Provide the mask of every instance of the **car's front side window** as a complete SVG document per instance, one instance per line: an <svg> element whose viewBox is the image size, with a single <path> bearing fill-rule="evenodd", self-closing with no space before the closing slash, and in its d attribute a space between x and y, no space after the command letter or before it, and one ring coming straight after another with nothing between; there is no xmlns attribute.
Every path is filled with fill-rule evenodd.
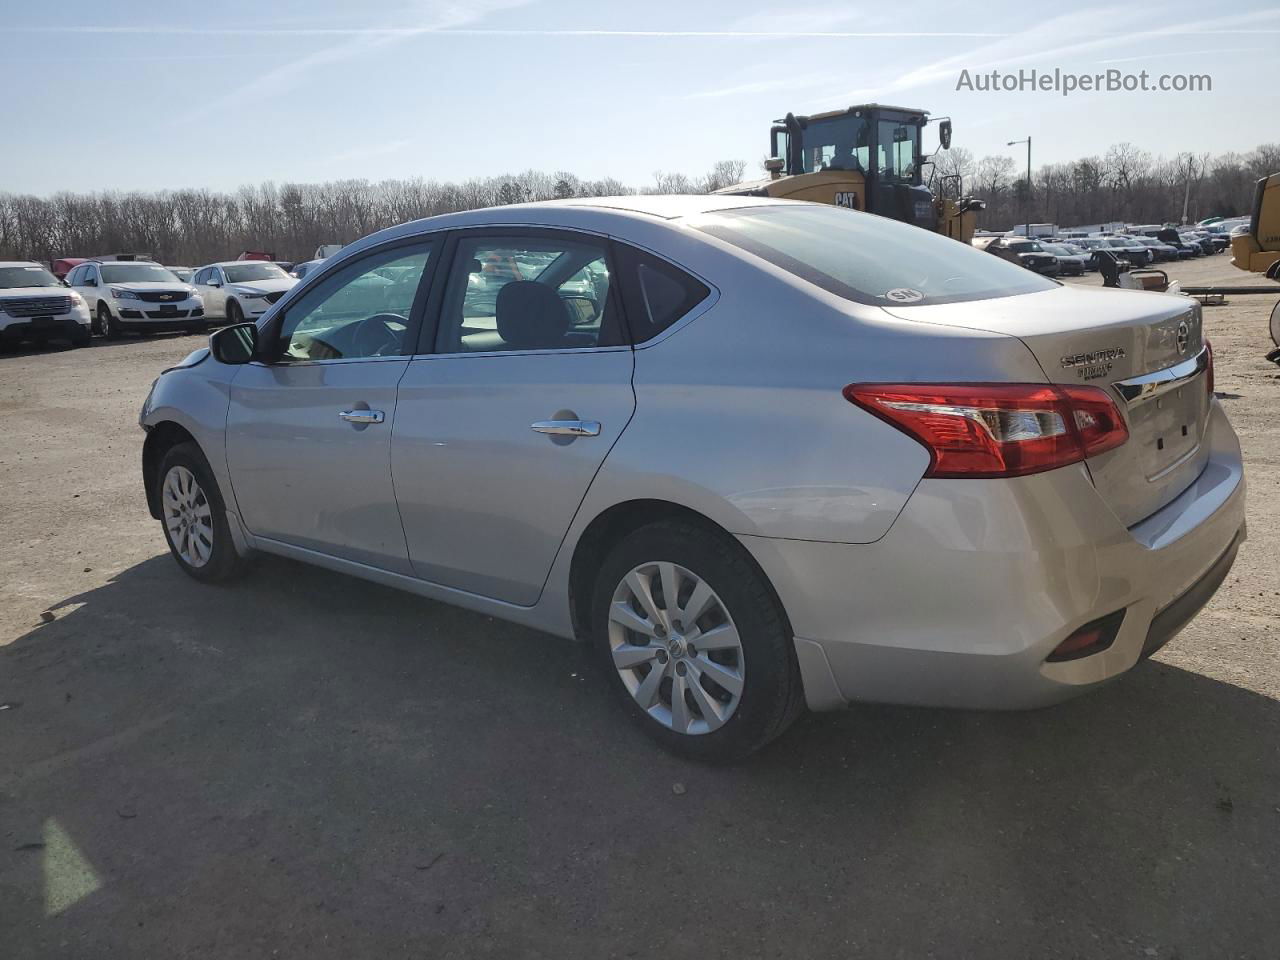
<svg viewBox="0 0 1280 960"><path fill-rule="evenodd" d="M325 279L288 308L279 329L278 356L283 361L304 361L369 358L401 355L419 287L432 250L431 241L381 251L357 261Z"/></svg>
<svg viewBox="0 0 1280 960"><path fill-rule="evenodd" d="M618 345L622 342L621 325L611 297L611 276L604 241L586 236L569 238L558 234L545 236L464 236L459 242L441 319L437 350L442 353L467 353L526 350L558 350Z"/></svg>

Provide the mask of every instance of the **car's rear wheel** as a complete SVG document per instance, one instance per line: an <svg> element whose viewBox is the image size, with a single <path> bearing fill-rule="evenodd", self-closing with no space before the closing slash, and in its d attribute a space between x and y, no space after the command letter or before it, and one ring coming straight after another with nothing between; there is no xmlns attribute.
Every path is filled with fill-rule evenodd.
<svg viewBox="0 0 1280 960"><path fill-rule="evenodd" d="M742 547L716 530L686 521L663 521L637 530L615 545L602 564L593 593L592 638L605 661L608 674L634 719L665 748L685 756L712 761L737 760L751 754L782 733L803 709L803 695L788 622L774 591Z"/></svg>
<svg viewBox="0 0 1280 960"><path fill-rule="evenodd" d="M1280 347L1280 301L1277 301L1272 310L1270 321L1270 334L1273 341L1277 347Z"/></svg>
<svg viewBox="0 0 1280 960"><path fill-rule="evenodd" d="M172 554L185 573L202 582L214 582L227 579L241 570L242 560L236 552L227 521L224 502L205 458L195 443L181 443L170 448L162 459L156 478L157 496L166 538Z"/></svg>

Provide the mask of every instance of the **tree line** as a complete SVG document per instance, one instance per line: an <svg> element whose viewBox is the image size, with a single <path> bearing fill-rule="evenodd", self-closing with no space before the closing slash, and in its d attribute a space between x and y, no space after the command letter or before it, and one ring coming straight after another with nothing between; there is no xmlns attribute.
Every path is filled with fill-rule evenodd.
<svg viewBox="0 0 1280 960"><path fill-rule="evenodd" d="M966 194L986 200L988 208L978 216L981 229L1007 230L1028 220L1068 226L1117 221L1132 223L1192 223L1211 216L1242 216L1250 213L1255 180L1280 171L1280 143L1265 144L1245 153L1181 153L1171 159L1154 156L1128 142L1111 146L1104 154L1085 157L1071 162L1043 165L1032 171L1029 210L1025 167L1011 155L987 156L977 160L962 146L934 155L938 174L961 174Z"/></svg>
<svg viewBox="0 0 1280 960"><path fill-rule="evenodd" d="M146 253L161 262L176 265L198 265L236 257L244 250L266 250L282 260L308 260L321 243L348 243L383 228L419 218L470 209L528 201L642 193L705 193L741 181L746 165L743 161L720 161L706 174L695 178L681 173L655 172L653 184L637 189L612 178L585 180L569 172L546 173L537 171L451 183L419 178L387 181L345 180L316 184L266 183L227 193L201 189L149 192L58 193L48 197L0 193L0 258L48 261L64 257L84 257L124 252Z"/></svg>
<svg viewBox="0 0 1280 960"><path fill-rule="evenodd" d="M202 189L150 192L57 193L47 197L0 193L0 259L51 259L142 251L165 263L197 265L237 256L243 250L268 250L281 260L307 260L322 243L346 243L393 224L444 213L535 200L648 193L706 193L742 180L747 163L722 160L701 177L658 171L650 184L636 188L613 178L589 180L566 171L550 173L536 171L453 183L420 178L382 181L346 180L316 184L266 183L228 193ZM979 227L1004 231L1027 219L1065 226L1113 221L1156 223L1248 214L1255 180L1280 170L1280 144L1265 144L1245 153L1182 153L1171 159L1156 157L1127 142L1098 155L1040 167L1031 173L1029 210L1027 177L1013 155L987 156L979 160L961 146L934 155L936 173L962 176L965 193L987 201Z"/></svg>

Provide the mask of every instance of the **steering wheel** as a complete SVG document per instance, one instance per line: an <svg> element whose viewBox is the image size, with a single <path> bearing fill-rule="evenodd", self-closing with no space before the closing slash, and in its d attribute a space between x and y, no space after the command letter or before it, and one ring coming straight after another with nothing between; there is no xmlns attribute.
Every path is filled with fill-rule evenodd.
<svg viewBox="0 0 1280 960"><path fill-rule="evenodd" d="M357 325L352 337L353 355L363 357L381 356L399 354L402 344L402 336L408 325L408 318L392 313L380 313L361 320Z"/></svg>

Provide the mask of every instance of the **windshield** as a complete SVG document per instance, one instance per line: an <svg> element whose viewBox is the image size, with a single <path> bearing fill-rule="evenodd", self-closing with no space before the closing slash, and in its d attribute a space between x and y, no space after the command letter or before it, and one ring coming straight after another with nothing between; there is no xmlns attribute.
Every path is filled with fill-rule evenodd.
<svg viewBox="0 0 1280 960"><path fill-rule="evenodd" d="M1126 248L1130 246L1131 242L1127 240L1119 238L1107 238L1106 242L1109 246L1117 248Z"/></svg>
<svg viewBox="0 0 1280 960"><path fill-rule="evenodd" d="M1016 253L1045 252L1040 243L1033 241L1022 241L1007 244L1008 249Z"/></svg>
<svg viewBox="0 0 1280 960"><path fill-rule="evenodd" d="M43 267L32 265L0 266L0 289L9 289L27 287L48 287L61 285L57 279Z"/></svg>
<svg viewBox="0 0 1280 960"><path fill-rule="evenodd" d="M176 282L178 278L166 268L157 264L140 262L117 262L115 263L101 263L100 270L104 283L160 282L165 283Z"/></svg>
<svg viewBox="0 0 1280 960"><path fill-rule="evenodd" d="M955 302L1011 296L1053 289L1057 284L1012 263L912 225L829 206L789 205L724 210L690 219L692 227L734 245L829 292L859 303L900 306Z"/></svg>
<svg viewBox="0 0 1280 960"><path fill-rule="evenodd" d="M831 169L866 171L870 157L869 147L870 127L867 118L847 114L842 116L810 121L803 134L804 148L802 158L803 171L807 173Z"/></svg>
<svg viewBox="0 0 1280 960"><path fill-rule="evenodd" d="M282 269L272 262L246 262L244 263L224 266L223 270L229 283L238 283L287 278L287 274Z"/></svg>

